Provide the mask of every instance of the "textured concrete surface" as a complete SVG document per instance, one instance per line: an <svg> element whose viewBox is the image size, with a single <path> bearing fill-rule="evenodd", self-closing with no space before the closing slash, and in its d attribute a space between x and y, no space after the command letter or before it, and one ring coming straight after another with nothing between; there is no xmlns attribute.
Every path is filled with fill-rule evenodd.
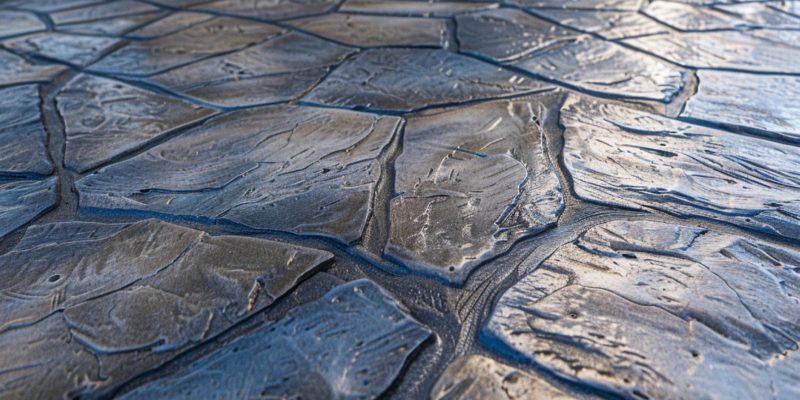
<svg viewBox="0 0 800 400"><path fill-rule="evenodd" d="M565 399L800 398L800 5L799 1L671 0L107 0L0 0L0 241L0 399L120 398Z"/></svg>

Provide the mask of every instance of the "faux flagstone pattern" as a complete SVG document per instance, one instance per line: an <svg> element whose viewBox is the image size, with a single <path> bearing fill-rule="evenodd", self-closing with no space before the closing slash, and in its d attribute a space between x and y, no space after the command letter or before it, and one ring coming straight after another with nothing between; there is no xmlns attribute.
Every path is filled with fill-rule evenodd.
<svg viewBox="0 0 800 400"><path fill-rule="evenodd" d="M186 369L186 373L147 385L130 393L122 398L143 398L163 397L188 399L218 394L223 397L286 397L334 398L343 397L365 398L376 397L390 385L411 352L431 334L428 330L408 315L399 303L369 280L359 280L334 288L317 301L294 309L282 320L264 326L257 332L237 339L209 357ZM232 384L219 385L227 378Z"/></svg>
<svg viewBox="0 0 800 400"><path fill-rule="evenodd" d="M31 226L17 247L3 256L5 283L2 293L16 293L18 297L5 300L2 325L3 357L10 371L1 378L5 396L32 398L57 398L66 393L85 396L99 395L137 375L156 368L180 352L213 337L250 314L264 308L295 285L299 279L332 255L328 252L239 236L210 236L204 232L149 219L132 224L62 223ZM36 379L40 385L16 385L19 379ZM30 349L19 357L13 356L21 348ZM86 356L95 360L86 364Z"/></svg>
<svg viewBox="0 0 800 400"><path fill-rule="evenodd" d="M718 396L729 399L746 392L756 397L792 398L798 395L797 387L791 384L798 376L795 338L798 334L797 315L800 304L795 297L800 283L796 270L800 262L800 253L759 242L695 227L644 221L617 221L593 227L574 242L561 247L534 272L520 281L502 296L486 327L487 332L523 356L562 376L626 396L654 398ZM727 385L708 385L717 380L729 380Z"/></svg>
<svg viewBox="0 0 800 400"><path fill-rule="evenodd" d="M522 237L540 232L555 223L563 207L562 189L554 172L546 161L541 133L535 125L534 102L497 101L442 112L409 117L403 141L404 152L395 161L395 189L398 193L390 203L390 234L385 253L406 263L424 268L451 280L464 280L472 268L496 254L500 253Z"/></svg>
<svg viewBox="0 0 800 400"><path fill-rule="evenodd" d="M65 86L56 98L59 114L64 121L66 141L64 166L82 171L104 164L118 156L134 151L141 146L167 134L171 131L190 124L214 113L212 110L147 91L116 81L89 75L79 75Z"/></svg>
<svg viewBox="0 0 800 400"><path fill-rule="evenodd" d="M373 192L381 175L380 154L392 139L400 122L398 118L341 110L279 105L243 110L217 117L181 136L133 157L101 169L76 182L81 207L103 210L128 210L228 221L255 228L281 230L302 234L326 235L347 243L358 240L373 206Z"/></svg>
<svg viewBox="0 0 800 400"><path fill-rule="evenodd" d="M800 397L800 121L800 1L666 0L8 0L0 2L0 181L0 399L218 398L225 399L625 399L738 398L793 400Z"/></svg>

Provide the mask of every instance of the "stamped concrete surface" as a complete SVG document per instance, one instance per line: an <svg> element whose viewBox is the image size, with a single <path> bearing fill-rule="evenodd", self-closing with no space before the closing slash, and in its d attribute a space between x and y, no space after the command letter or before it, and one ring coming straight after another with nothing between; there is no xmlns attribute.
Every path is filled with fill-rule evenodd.
<svg viewBox="0 0 800 400"><path fill-rule="evenodd" d="M0 0L0 175L0 399L130 398L399 399L795 399L800 398L800 23L800 1L661 0Z"/></svg>

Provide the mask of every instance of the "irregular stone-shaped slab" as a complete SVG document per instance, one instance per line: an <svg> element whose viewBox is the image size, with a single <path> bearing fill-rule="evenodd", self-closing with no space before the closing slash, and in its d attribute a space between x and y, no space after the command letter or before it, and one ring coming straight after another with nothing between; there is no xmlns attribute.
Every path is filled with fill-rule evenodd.
<svg viewBox="0 0 800 400"><path fill-rule="evenodd" d="M152 39L171 34L181 31L214 18L213 15L195 12L175 12L166 17L152 23L126 35L129 37L141 39Z"/></svg>
<svg viewBox="0 0 800 400"><path fill-rule="evenodd" d="M544 77L569 84L593 93L648 100L653 100L668 103L679 94L685 83L685 71L652 57L629 50L612 42L604 41L587 36L583 36L568 44L550 49L514 63L516 67L523 69Z"/></svg>
<svg viewBox="0 0 800 400"><path fill-rule="evenodd" d="M395 15L438 16L444 17L474 11L497 8L499 4L488 2L471 2L437 1L388 0L382 1L364 0L346 0L340 8L340 11L352 12L393 14Z"/></svg>
<svg viewBox="0 0 800 400"><path fill-rule="evenodd" d="M714 31L710 32L698 32L661 34L629 39L624 39L625 43L683 66L697 68L723 68L757 72L788 73L800 73L800 65L796 62L800 57L800 48L790 42L761 39L749 34L736 31Z"/></svg>
<svg viewBox="0 0 800 400"><path fill-rule="evenodd" d="M372 49L361 52L338 67L319 85L304 97L305 101L327 105L384 110L409 111L439 105L465 102L482 99L506 96L550 89L549 85L517 75L510 71L467 57L443 50L411 49Z"/></svg>
<svg viewBox="0 0 800 400"><path fill-rule="evenodd" d="M369 214L375 186L382 167L377 159L394 134L400 119L339 110L286 106L274 106L234 112L213 118L201 126L125 161L103 168L77 182L81 208L140 211L181 216L207 221L219 220L230 221L259 229L281 230L299 234L325 235L349 243L360 237Z"/></svg>
<svg viewBox="0 0 800 400"><path fill-rule="evenodd" d="M643 0L505 0L505 3L525 8L557 8L575 10L606 10L629 11L637 11L641 6Z"/></svg>
<svg viewBox="0 0 800 400"><path fill-rule="evenodd" d="M16 7L27 10L31 10L46 13L54 12L59 10L78 7L87 5L100 3L100 0L60 0L56 1L50 0L11 0L3 3L6 6Z"/></svg>
<svg viewBox="0 0 800 400"><path fill-rule="evenodd" d="M0 291L7 300L2 304L3 332L0 341L19 332L34 332L51 329L49 321L61 310L70 335L94 356L90 363L79 357L83 352L65 352L63 343L45 342L41 353L18 346L23 339L10 340L7 345L17 345L18 355L29 367L23 384L16 383L13 388L16 395L28 398L43 385L53 399L69 393L95 397L144 372L158 367L181 351L213 337L253 313L262 310L297 284L302 277L332 256L327 252L259 239L233 236L210 236L201 231L153 220L128 224L103 224L83 222L57 223L31 226L15 249L0 258L5 267L0 273L5 280ZM98 370L104 379L80 384L73 378L81 375L72 370ZM0 388L12 387L5 374L0 376ZM73 365L69 370L60 365Z"/></svg>
<svg viewBox="0 0 800 400"><path fill-rule="evenodd" d="M637 12L633 11L580 10L569 10L546 8L533 8L531 12L543 18L582 32L594 33L609 40L669 32L668 28Z"/></svg>
<svg viewBox="0 0 800 400"><path fill-rule="evenodd" d="M290 21L289 23L297 28L329 38L345 44L361 47L396 46L420 46L439 47L443 45L446 34L446 22L440 19L362 15L333 13L322 16Z"/></svg>
<svg viewBox="0 0 800 400"><path fill-rule="evenodd" d="M83 22L58 26L58 30L63 32L80 33L94 35L103 35L120 36L162 16L164 13L150 12L152 13L138 14L87 22Z"/></svg>
<svg viewBox="0 0 800 400"><path fill-rule="evenodd" d="M135 150L140 147L173 131L214 113L213 110L206 109L178 100L147 91L117 81L82 74L70 81L56 97L58 110L64 122L66 139L64 162L66 167L81 172L108 162L116 157Z"/></svg>
<svg viewBox="0 0 800 400"><path fill-rule="evenodd" d="M649 3L643 10L643 13L659 21L676 29L686 31L696 31L720 29L729 29L748 25L745 21L737 18L732 14L727 14L711 8L696 6L690 4L659 0Z"/></svg>
<svg viewBox="0 0 800 400"><path fill-rule="evenodd" d="M498 101L408 119L403 142L403 152L395 162L395 193L399 193L390 203L390 234L385 253L409 265L453 281L463 281L472 269L488 259L505 251L520 237L540 232L555 222L563 207L560 184L545 155L542 134L534 123L533 103Z"/></svg>
<svg viewBox="0 0 800 400"><path fill-rule="evenodd" d="M457 34L461 50L465 52L480 55L501 62L513 61L575 39L579 34L569 30L561 28L516 9L501 9L456 16L458 30Z"/></svg>
<svg viewBox="0 0 800 400"><path fill-rule="evenodd" d="M339 63L347 56L356 50L308 35L292 32L288 32L274 37L264 42L231 54L215 57L189 65L152 77L149 81L166 89L222 106L228 107L257 105L289 100L301 94L318 82L326 75L330 67Z"/></svg>
<svg viewBox="0 0 800 400"><path fill-rule="evenodd" d="M326 252L258 239L230 236L213 237L205 235L197 238L165 269L157 271L157 275L144 284L131 286L98 299L67 308L63 313L74 334L86 345L102 354L121 353L141 349L147 349L157 353L182 349L215 336L252 313L262 310L297 284L299 280L333 255ZM102 363L107 373L127 375L129 367L123 361Z"/></svg>
<svg viewBox="0 0 800 400"><path fill-rule="evenodd" d="M696 31L763 27L768 28L795 29L800 27L800 18L796 17L775 9L764 3L758 2L749 3L715 4L711 7L704 7L688 4L660 0L652 3L643 9L644 13L659 21L676 29L686 31Z"/></svg>
<svg viewBox="0 0 800 400"><path fill-rule="evenodd" d="M209 10L232 15L236 15L267 20L275 20L299 17L314 14L321 14L329 11L337 4L337 0L219 0L196 7L198 9Z"/></svg>
<svg viewBox="0 0 800 400"><path fill-rule="evenodd" d="M19 175L23 176L48 175L52 172L52 165L47 150L47 135L42 124L40 112L40 101L36 85L24 85L0 89L0 175Z"/></svg>
<svg viewBox="0 0 800 400"><path fill-rule="evenodd" d="M6 51L0 50L0 65L4 66L3 72L0 76L0 86L38 82L47 82L59 73L65 71L67 68L63 66L53 65L38 65L22 57Z"/></svg>
<svg viewBox="0 0 800 400"><path fill-rule="evenodd" d="M0 238L31 221L55 205L58 197L57 190L57 177L53 177L41 180L0 181Z"/></svg>
<svg viewBox="0 0 800 400"><path fill-rule="evenodd" d="M498 362L489 358L477 355L461 356L450 364L434 386L430 396L432 400L461 399L510 400L518 399L541 400L560 400L590 398L590 396L582 396L566 392L536 375Z"/></svg>
<svg viewBox="0 0 800 400"><path fill-rule="evenodd" d="M687 103L681 116L692 119L708 121L737 128L742 128L769 137L774 137L800 143L800 103L786 100L800 98L800 78L791 76L750 74L704 70L698 72L699 84L697 92Z"/></svg>
<svg viewBox="0 0 800 400"><path fill-rule="evenodd" d="M684 84L684 72L661 60L626 48L615 43L594 38L586 35L580 36L543 21L518 10L501 9L467 15L457 18L458 36L461 50L483 57L510 64L534 74L575 86L589 92L634 98L669 102L679 93Z"/></svg>
<svg viewBox="0 0 800 400"><path fill-rule="evenodd" d="M140 13L159 11L161 8L145 3L132 0L122 0L103 3L86 7L61 11L49 14L55 24L67 24L111 18Z"/></svg>
<svg viewBox="0 0 800 400"><path fill-rule="evenodd" d="M171 35L145 41L134 41L110 54L90 67L94 70L109 73L144 76L160 72L218 54L239 49L261 41L279 33L283 29L267 24L234 18L220 18L212 19Z"/></svg>
<svg viewBox="0 0 800 400"><path fill-rule="evenodd" d="M3 44L12 49L25 53L44 57L79 66L84 66L91 63L112 47L118 43L118 39L107 37L50 32L45 32L7 40Z"/></svg>
<svg viewBox="0 0 800 400"><path fill-rule="evenodd" d="M698 126L618 106L595 103L574 98L569 99L562 110L561 123L564 127L564 162L573 181L576 194L582 199L634 208L654 208L681 215L706 217L735 223L741 226L791 238L800 238L800 148Z"/></svg>
<svg viewBox="0 0 800 400"><path fill-rule="evenodd" d="M409 316L404 306L369 280L358 280L335 288L318 300L292 310L280 321L268 324L255 332L231 342L216 352L188 366L175 375L138 388L121 397L125 399L154 398L194 399L202 396L225 399L262 397L275 398L375 398L387 389L397 376L409 355L431 334L429 330Z"/></svg>
<svg viewBox="0 0 800 400"><path fill-rule="evenodd" d="M66 392L70 388L88 388L103 380L103 376L94 354L77 342L65 325L61 315L54 314L35 325L0 334L0 357L3 361L3 373L0 377L0 397L12 399L50 399L67 398L77 394ZM57 377L62 381L54 382L46 381L48 376Z"/></svg>
<svg viewBox="0 0 800 400"><path fill-rule="evenodd" d="M0 12L0 37L4 37L33 32L46 29L46 25L34 14L29 12L4 10Z"/></svg>
<svg viewBox="0 0 800 400"><path fill-rule="evenodd" d="M154 275L182 257L187 248L204 233L152 220L131 225L117 224L108 225L82 222L35 225L28 229L18 249L13 250L0 258L7 267L0 271L3 278L2 293L17 293L16 297L9 298L0 305L3 311L0 323L0 332L34 323L56 312L92 299L108 295L142 279Z"/></svg>
<svg viewBox="0 0 800 400"><path fill-rule="evenodd" d="M511 288L500 298L485 331L518 355L567 378L632 398L734 398L738 396L789 399L799 396L797 344L800 337L800 303L797 299L800 292L800 253L760 242L692 227L645 221L618 221L592 228L576 241L560 248L536 270Z"/></svg>

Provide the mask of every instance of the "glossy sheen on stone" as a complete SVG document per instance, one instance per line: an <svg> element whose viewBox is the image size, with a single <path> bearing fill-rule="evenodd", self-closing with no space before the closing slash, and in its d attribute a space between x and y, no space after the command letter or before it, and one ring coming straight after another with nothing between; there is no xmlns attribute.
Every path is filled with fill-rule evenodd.
<svg viewBox="0 0 800 400"><path fill-rule="evenodd" d="M607 10L630 11L637 11L641 6L644 0L505 0L506 3L520 7L533 9L540 8L555 8L581 10Z"/></svg>
<svg viewBox="0 0 800 400"><path fill-rule="evenodd" d="M194 12L179 11L173 13L166 17L140 28L135 31L130 33L126 36L139 39L152 39L171 34L181 31L214 18L214 16L209 14Z"/></svg>
<svg viewBox="0 0 800 400"><path fill-rule="evenodd" d="M557 46L561 43L569 42L580 35L575 32L561 28L543 20L534 17L522 11L514 9L501 9L463 15L456 17L458 29L457 35L461 51L486 57L501 62L511 62Z"/></svg>
<svg viewBox="0 0 800 400"><path fill-rule="evenodd" d="M571 380L633 398L711 398L764 397L790 399L799 396L797 343L800 338L800 301L800 279L796 272L800 265L800 253L760 242L692 227L645 221L632 222L618 221L591 228L575 242L562 246L535 271L510 288L500 299L488 323L487 333L502 342L518 355Z"/></svg>
<svg viewBox="0 0 800 400"><path fill-rule="evenodd" d="M23 381L14 383L15 375L0 374L0 387L6 396L26 398L56 398L65 393L95 395L116 386L137 375L159 366L182 350L214 336L252 313L264 308L295 285L300 278L332 256L326 252L253 238L230 236L210 236L203 232L153 220L129 224L105 224L76 222L31 226L17 247L2 257L2 294L15 294L3 302L1 342L8 348L25 346L29 335L50 337L14 358L15 368L25 371ZM86 379L101 372L105 379ZM95 358L90 363L84 358L87 351Z"/></svg>
<svg viewBox="0 0 800 400"><path fill-rule="evenodd" d="M388 388L400 371L407 357L430 335L430 331L407 314L404 306L369 280L359 280L334 288L319 300L294 309L280 321L268 324L257 331L234 341L207 357L196 362L175 376L143 386L123 396L127 399L169 398L178 399L195 399L200 397L231 399L264 397L271 398L375 398Z"/></svg>
<svg viewBox="0 0 800 400"><path fill-rule="evenodd" d="M0 12L0 38L15 35L33 32L46 29L46 25L33 13L21 11L8 11L4 10Z"/></svg>
<svg viewBox="0 0 800 400"><path fill-rule="evenodd" d="M518 67L540 76L570 84L589 92L641 99L669 102L678 95L685 83L685 72L669 64L655 58L632 51L611 42L602 41L588 36L583 36L562 47L546 51L515 63Z"/></svg>
<svg viewBox="0 0 800 400"><path fill-rule="evenodd" d="M259 229L280 230L300 234L325 235L348 243L359 238L369 215L376 182L380 177L381 165L375 160L394 135L400 119L346 111L288 106L276 106L239 111L213 118L203 125L125 161L106 167L76 182L82 208L139 211L180 216L206 221L225 220Z"/></svg>
<svg viewBox="0 0 800 400"><path fill-rule="evenodd" d="M44 57L79 66L85 66L94 61L113 46L118 43L118 39L108 37L58 33L39 33L17 38L2 42L6 46L20 52Z"/></svg>
<svg viewBox="0 0 800 400"><path fill-rule="evenodd" d="M700 7L689 4L661 0L657 0L649 4L643 9L643 13L664 24L683 31L695 31L725 29L730 29L740 26L747 26L746 22L730 14L725 13L709 8Z"/></svg>
<svg viewBox="0 0 800 400"><path fill-rule="evenodd" d="M0 361L0 400L147 398L388 399L484 399L619 398L645 400L800 399L800 105L800 0L0 0Z"/></svg>
<svg viewBox="0 0 800 400"><path fill-rule="evenodd" d="M579 396L566 392L534 374L501 363L489 358L477 355L461 356L451 363L438 380L432 390L430 398L434 400L457 399L508 400L559 400L591 398L587 396Z"/></svg>
<svg viewBox="0 0 800 400"><path fill-rule="evenodd" d="M360 13L378 13L396 15L431 16L444 17L479 10L497 8L498 3L472 1L468 2L409 0L384 0L380 1L368 0L346 0L340 8L340 11Z"/></svg>
<svg viewBox="0 0 800 400"><path fill-rule="evenodd" d="M539 76L569 84L590 92L620 96L668 102L680 91L684 84L684 72L661 60L633 51L614 43L587 36L579 36L517 10L498 10L458 17L458 37L463 51L515 66Z"/></svg>
<svg viewBox="0 0 800 400"><path fill-rule="evenodd" d="M219 0L196 7L198 9L216 11L232 15L236 15L267 20L277 20L327 12L337 4L337 0Z"/></svg>
<svg viewBox="0 0 800 400"><path fill-rule="evenodd" d="M213 114L212 110L205 109L171 98L137 88L118 81L86 75L79 75L65 86L56 98L58 110L64 122L66 139L65 164L68 168L78 171L83 171L106 163L114 158L134 150L147 143L206 116Z"/></svg>
<svg viewBox="0 0 800 400"><path fill-rule="evenodd" d="M406 46L419 47L424 46L439 47L443 45L446 33L446 24L444 19L358 15L333 13L323 16L302 19L288 22L293 26L345 44L360 47L395 46Z"/></svg>
<svg viewBox="0 0 800 400"><path fill-rule="evenodd" d="M800 73L800 66L797 62L800 57L800 49L797 45L780 41L763 40L751 34L734 31L714 31L710 32L698 32L662 34L624 40L625 43L680 65L697 68L722 68L758 72L787 73Z"/></svg>
<svg viewBox="0 0 800 400"><path fill-rule="evenodd" d="M49 14L55 24L67 24L97 20L123 16L133 14L158 11L158 7L143 2L131 0L119 0L86 7L65 10Z"/></svg>
<svg viewBox="0 0 800 400"><path fill-rule="evenodd" d="M89 34L90 35L123 35L162 16L162 13L154 12L149 13L129 15L93 21L84 22L58 26L58 30L63 32Z"/></svg>
<svg viewBox="0 0 800 400"><path fill-rule="evenodd" d="M774 1L763 3L742 3L720 4L714 6L714 8L726 13L734 15L738 19L745 21L748 27L755 27L791 29L796 29L800 28L800 14L794 15L790 11L800 12L797 0L791 1Z"/></svg>
<svg viewBox="0 0 800 400"><path fill-rule="evenodd" d="M474 267L509 248L520 237L539 232L554 224L563 207L560 184L545 155L542 135L536 125L533 110L539 104L527 102L501 102L488 103L409 119L405 129L403 151L395 162L395 194L390 205L390 237L384 253L411 266L453 281L463 281Z"/></svg>
<svg viewBox="0 0 800 400"><path fill-rule="evenodd" d="M761 75L714 71L698 71L699 86L696 94L689 99L681 115L683 117L726 125L736 128L743 128L768 137L774 137L800 143L800 104L790 99L800 99L800 77L780 75Z"/></svg>
<svg viewBox="0 0 800 400"><path fill-rule="evenodd" d="M373 49L361 52L338 67L319 85L303 99L308 102L334 106L383 110L408 111L439 105L465 102L495 97L500 97L549 89L548 85L480 61L443 50L411 49Z"/></svg>
<svg viewBox="0 0 800 400"><path fill-rule="evenodd" d="M605 39L610 40L668 32L668 28L637 12L633 11L582 10L570 10L546 8L532 9L529 12L546 19L582 32L594 33Z"/></svg>
<svg viewBox="0 0 800 400"><path fill-rule="evenodd" d="M66 70L66 67L54 65L38 65L29 60L6 51L0 50L0 65L4 66L3 72L0 76L0 86L25 83L42 82L48 82L57 74Z"/></svg>
<svg viewBox="0 0 800 400"><path fill-rule="evenodd" d="M764 3L716 4L712 7L700 7L694 5L661 0L652 3L643 9L644 13L659 21L676 29L686 31L720 30L725 29L756 28L760 27L794 29L800 28L800 19L787 13L775 9Z"/></svg>
<svg viewBox="0 0 800 400"><path fill-rule="evenodd" d="M55 206L58 198L57 189L57 178L53 177L42 180L28 180L0 181L0 238L31 221L47 210Z"/></svg>
<svg viewBox="0 0 800 400"><path fill-rule="evenodd" d="M0 176L9 175L16 176L49 175L53 168L47 150L47 135L42 124L40 109L40 101L37 85L24 85L0 89Z"/></svg>
<svg viewBox="0 0 800 400"><path fill-rule="evenodd" d="M800 148L689 124L619 106L606 105L572 97L562 109L561 123L564 127L564 163L573 181L576 194L585 200L640 209L653 208L681 215L699 216L736 223L741 226L795 239L800 238Z"/></svg>
<svg viewBox="0 0 800 400"><path fill-rule="evenodd" d="M356 50L293 31L275 36L264 42L231 54L215 57L195 63L152 77L149 81L169 90L222 106L244 106L264 104L289 100L299 95L317 83L324 77L331 67L336 65Z"/></svg>
<svg viewBox="0 0 800 400"><path fill-rule="evenodd" d="M218 54L235 50L257 43L281 32L281 28L267 24L234 18L220 17L198 24L174 34L146 41L132 41L126 46L113 52L91 67L92 70L108 73L143 76L161 72Z"/></svg>

